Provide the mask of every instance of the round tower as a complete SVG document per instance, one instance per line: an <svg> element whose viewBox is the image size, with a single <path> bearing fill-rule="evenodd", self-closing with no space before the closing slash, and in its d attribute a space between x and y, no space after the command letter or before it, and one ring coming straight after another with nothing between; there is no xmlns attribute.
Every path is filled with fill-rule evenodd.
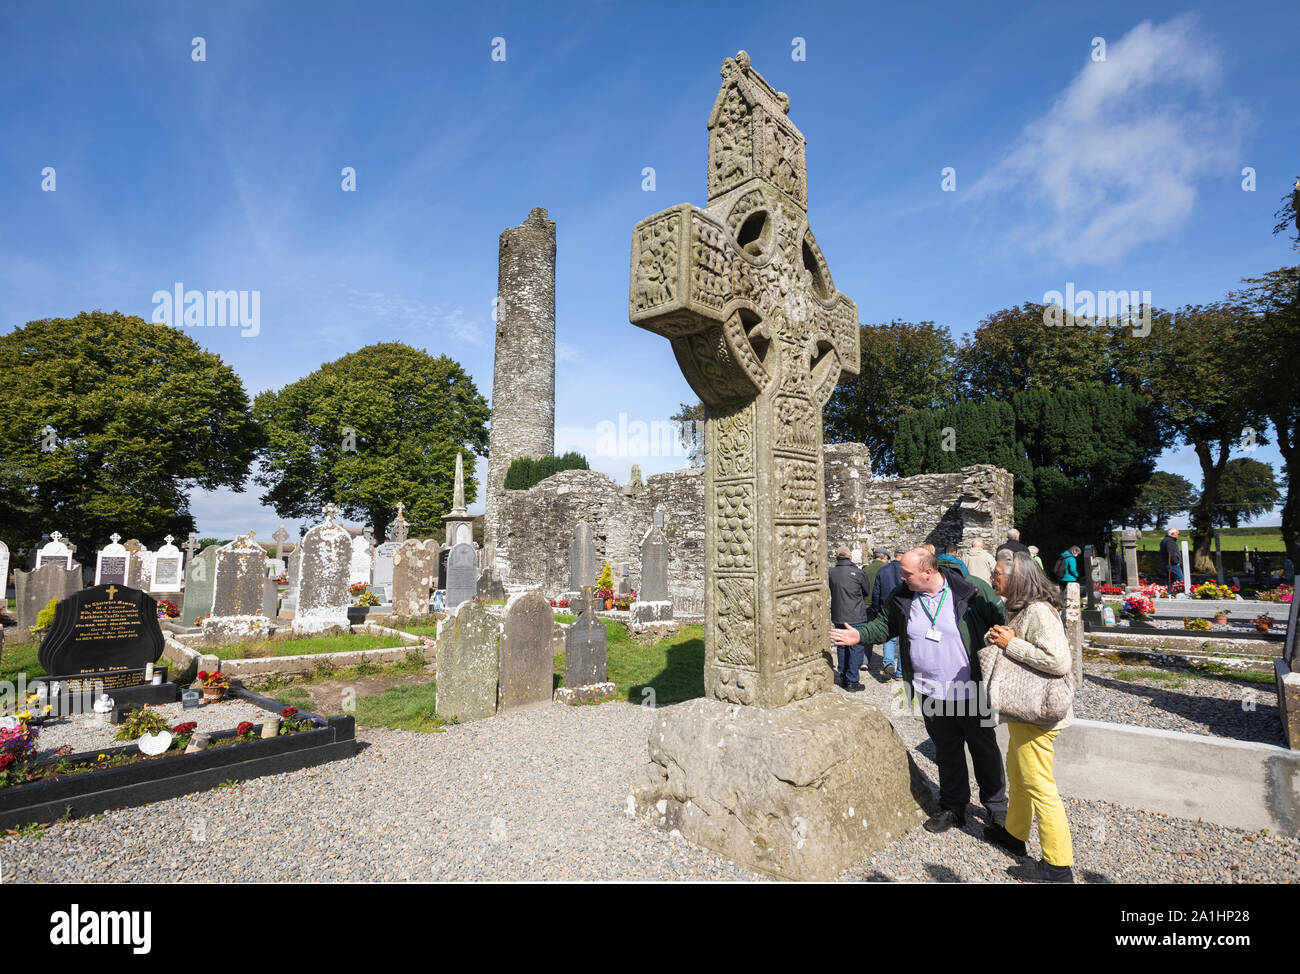
<svg viewBox="0 0 1300 974"><path fill-rule="evenodd" d="M515 459L526 456L536 458L554 454L555 392L555 276L556 244L555 223L549 219L546 208L534 208L521 226L508 228L500 235L494 371L485 514L485 544L491 557L500 531L499 519L506 472Z"/></svg>

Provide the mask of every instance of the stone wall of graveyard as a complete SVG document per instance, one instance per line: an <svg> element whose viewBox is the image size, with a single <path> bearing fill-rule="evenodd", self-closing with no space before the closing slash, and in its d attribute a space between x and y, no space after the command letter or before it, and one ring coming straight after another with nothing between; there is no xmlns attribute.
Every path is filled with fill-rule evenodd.
<svg viewBox="0 0 1300 974"><path fill-rule="evenodd" d="M527 456L536 458L553 455L555 404L555 286L556 230L545 209L535 208L520 226L505 229L500 236L497 318L488 472L485 496L485 544L494 543L507 470L514 459Z"/></svg>
<svg viewBox="0 0 1300 974"><path fill-rule="evenodd" d="M678 615L702 614L705 566L703 469L688 469L650 476L644 484L619 485L602 472L577 470L560 472L525 491L503 491L496 561L500 577L509 584L539 585L549 597L567 590L569 544L577 521L590 522L600 559L611 563L616 579L625 575L631 588L639 587L640 541L651 525L655 507L664 509L664 529L669 541L668 586ZM829 559L837 546L860 540L867 551L876 546L892 548L955 540L964 551L974 536L983 536L994 549L1012 523L1012 474L991 466L971 466L958 473L872 480L869 452L863 444L831 444L825 448Z"/></svg>

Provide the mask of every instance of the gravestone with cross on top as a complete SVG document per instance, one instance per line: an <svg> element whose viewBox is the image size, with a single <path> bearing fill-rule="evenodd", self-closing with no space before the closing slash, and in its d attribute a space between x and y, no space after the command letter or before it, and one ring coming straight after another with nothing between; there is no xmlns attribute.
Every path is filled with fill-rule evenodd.
<svg viewBox="0 0 1300 974"><path fill-rule="evenodd" d="M667 709L655 718L648 737L650 762L631 799L654 824L756 869L782 878L830 880L924 819L906 749L881 710L856 704L831 688L821 411L839 380L860 370L857 306L837 290L809 224L804 138L788 117L789 100L758 74L743 51L722 64L722 85L709 118L708 205L673 207L636 224L631 255L630 322L668 338L683 374L705 406L706 645L705 696Z"/></svg>
<svg viewBox="0 0 1300 974"><path fill-rule="evenodd" d="M859 371L859 328L856 304L836 290L808 220L804 137L788 118L789 101L751 68L744 52L723 65L724 82L709 121L708 206L703 210L685 203L645 219L636 226L633 239L630 321L669 339L686 379L705 405L707 453L706 474L706 691L713 697L733 703L777 707L830 688L833 674L823 658L829 625L822 456L822 409L840 379Z"/></svg>

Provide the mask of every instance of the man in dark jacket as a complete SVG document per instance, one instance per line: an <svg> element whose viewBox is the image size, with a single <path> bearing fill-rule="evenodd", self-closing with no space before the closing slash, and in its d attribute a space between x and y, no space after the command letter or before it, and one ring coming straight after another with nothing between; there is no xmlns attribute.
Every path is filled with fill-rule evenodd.
<svg viewBox="0 0 1300 974"><path fill-rule="evenodd" d="M873 583L871 601L871 619L876 618L883 609L888 596L901 582L901 570L899 559L904 553L904 549L898 549L891 560L886 563L877 573ZM892 638L882 641L882 672L886 678L901 680L902 676L897 660L898 638Z"/></svg>
<svg viewBox="0 0 1300 974"><path fill-rule="evenodd" d="M1007 540L1001 545L997 549L995 554L1007 550L1029 554L1028 546L1024 544L1020 541L1020 532L1014 528L1010 528L1007 533Z"/></svg>
<svg viewBox="0 0 1300 974"><path fill-rule="evenodd" d="M937 832L965 825L970 788L965 755L969 749L980 791L980 799L994 824L1004 824L1008 798L1001 754L995 735L995 726L981 710L986 699L978 655L988 628L1005 623L1004 606L958 572L943 569L925 549L912 549L899 559L903 584L889 593L883 611L864 627L831 629L832 642L844 646L898 637L904 684L920 695L921 709L927 732L935 744L939 779L939 812L925 823L926 830Z"/></svg>
<svg viewBox="0 0 1300 974"><path fill-rule="evenodd" d="M1181 568L1181 550L1179 542L1179 529L1173 527L1162 540L1159 547L1159 552L1161 567L1158 581L1169 587L1176 581L1183 581L1183 576Z"/></svg>
<svg viewBox="0 0 1300 974"><path fill-rule="evenodd" d="M871 589L864 571L852 561L849 549L842 547L836 551L837 562L829 571L832 624L837 627L846 624L852 626L865 624L869 617L867 603L871 594ZM836 682L850 692L861 692L865 687L858 679L866 647L860 643L853 646L841 646L837 648L838 664Z"/></svg>
<svg viewBox="0 0 1300 974"><path fill-rule="evenodd" d="M873 550L873 560L868 564L863 566L863 570L869 583L869 587L874 585L875 578L878 572L890 559L888 551L882 548L877 548Z"/></svg>

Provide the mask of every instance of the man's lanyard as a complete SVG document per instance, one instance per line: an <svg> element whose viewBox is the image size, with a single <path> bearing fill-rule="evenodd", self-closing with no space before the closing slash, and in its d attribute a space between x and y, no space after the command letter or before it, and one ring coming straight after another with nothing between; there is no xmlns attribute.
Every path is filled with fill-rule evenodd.
<svg viewBox="0 0 1300 974"><path fill-rule="evenodd" d="M937 619L946 598L948 587L945 585L941 592L940 598L934 613L931 614L927 605L924 595L920 596L920 600L923 611L933 627L937 629Z"/></svg>

